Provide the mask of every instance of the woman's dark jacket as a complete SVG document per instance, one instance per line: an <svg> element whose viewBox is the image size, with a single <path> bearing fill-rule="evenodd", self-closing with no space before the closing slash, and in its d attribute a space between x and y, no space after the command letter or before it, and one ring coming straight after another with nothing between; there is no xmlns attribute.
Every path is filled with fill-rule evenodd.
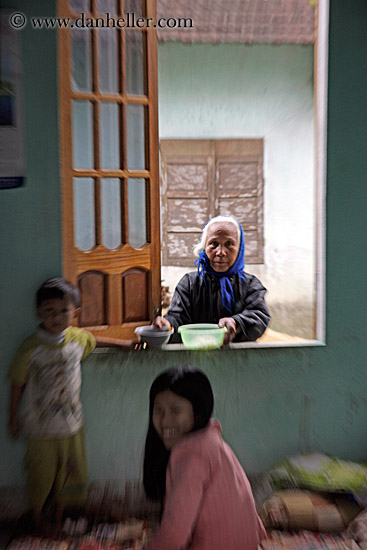
<svg viewBox="0 0 367 550"><path fill-rule="evenodd" d="M229 278L234 292L235 304L232 315L223 307L219 280L207 273L205 275L205 281L194 272L184 275L177 285L172 300L165 317L175 329L182 325L194 323L217 323L222 317L233 317L237 323L238 331L234 341L254 341L263 334L270 320L270 314L264 300L266 290L258 279L253 275L245 273L245 281L237 273Z"/></svg>

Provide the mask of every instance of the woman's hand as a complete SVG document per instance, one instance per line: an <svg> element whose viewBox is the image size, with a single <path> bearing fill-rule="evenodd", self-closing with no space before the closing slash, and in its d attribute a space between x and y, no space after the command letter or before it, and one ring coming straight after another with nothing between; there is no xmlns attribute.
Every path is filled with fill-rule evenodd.
<svg viewBox="0 0 367 550"><path fill-rule="evenodd" d="M227 329L227 333L226 331L224 338L223 345L225 345L229 343L233 340L236 335L237 331L237 327L236 322L232 317L227 317L225 318L221 318L218 323L219 328L224 327L228 328Z"/></svg>
<svg viewBox="0 0 367 550"><path fill-rule="evenodd" d="M169 321L163 317L159 316L157 316L153 321L152 325L160 329L164 328L162 327L167 327L169 331L171 329L171 325Z"/></svg>

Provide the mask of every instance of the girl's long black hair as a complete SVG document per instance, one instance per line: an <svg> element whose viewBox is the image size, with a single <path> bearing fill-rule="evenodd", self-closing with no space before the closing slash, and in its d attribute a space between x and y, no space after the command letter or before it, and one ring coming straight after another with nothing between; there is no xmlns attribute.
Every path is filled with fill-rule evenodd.
<svg viewBox="0 0 367 550"><path fill-rule="evenodd" d="M174 367L160 374L154 381L150 389L149 416L149 424L145 447L143 473L143 480L145 491L148 497L163 503L165 492L165 484L166 472L170 451L166 450L153 425L152 418L155 396L162 391L169 390L176 394L189 400L193 406L194 418L194 426L191 431L195 431L205 427L208 423L212 413L214 404L213 392L207 376L200 370L194 366L186 365Z"/></svg>

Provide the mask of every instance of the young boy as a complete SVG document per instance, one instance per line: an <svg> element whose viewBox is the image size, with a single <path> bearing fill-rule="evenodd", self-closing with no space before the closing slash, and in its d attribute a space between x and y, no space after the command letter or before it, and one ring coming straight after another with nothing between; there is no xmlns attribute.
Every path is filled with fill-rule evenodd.
<svg viewBox="0 0 367 550"><path fill-rule="evenodd" d="M70 325L80 311L80 294L78 288L61 278L53 278L46 281L39 289L36 296L36 310L41 323L37 332L25 340L21 345L8 372L8 377L12 383L10 404L9 427L12 436L25 435L28 440L25 462L27 471L27 491L35 522L39 527L43 522L43 508L47 498L51 496L56 504L56 523L61 521L63 507L68 506L81 506L85 502L87 490L87 475L83 428L83 417L80 399L81 377L81 362L95 347L96 343L92 333ZM18 417L18 408L22 400L22 415Z"/></svg>

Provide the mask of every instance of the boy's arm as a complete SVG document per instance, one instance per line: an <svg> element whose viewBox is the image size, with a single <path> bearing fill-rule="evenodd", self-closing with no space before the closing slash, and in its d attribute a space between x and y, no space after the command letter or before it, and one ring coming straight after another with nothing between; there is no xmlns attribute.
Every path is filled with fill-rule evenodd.
<svg viewBox="0 0 367 550"><path fill-rule="evenodd" d="M12 437L15 438L19 435L20 429L20 425L17 413L19 405L23 392L25 385L13 383L11 387L10 403L9 412L9 430Z"/></svg>
<svg viewBox="0 0 367 550"><path fill-rule="evenodd" d="M97 346L98 348L105 347L112 347L129 350L134 349L134 345L136 342L132 340L125 340L98 335L94 335L89 331L85 329L73 328L77 337L79 341L84 347L84 351L81 360L84 360Z"/></svg>
<svg viewBox="0 0 367 550"><path fill-rule="evenodd" d="M130 350L134 348L134 344L136 344L136 341L131 339L122 339L99 336L95 335L96 345L97 348L106 347L113 347L123 349Z"/></svg>

